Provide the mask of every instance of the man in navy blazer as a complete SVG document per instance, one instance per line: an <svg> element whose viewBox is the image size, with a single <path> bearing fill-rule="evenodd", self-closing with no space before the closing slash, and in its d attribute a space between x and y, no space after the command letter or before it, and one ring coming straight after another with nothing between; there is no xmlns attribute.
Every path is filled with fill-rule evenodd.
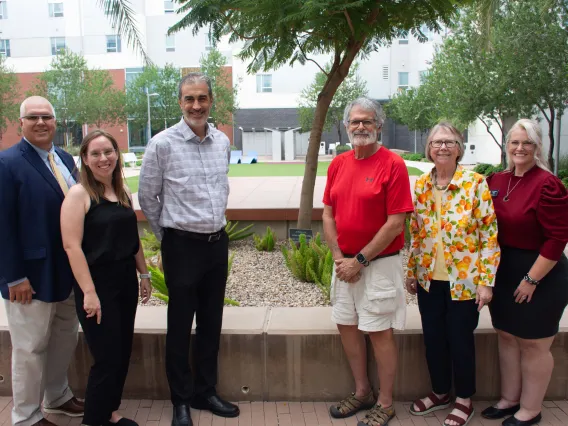
<svg viewBox="0 0 568 426"><path fill-rule="evenodd" d="M24 100L19 111L23 138L20 143L0 153L0 291L4 299L12 343L12 387L13 397L12 424L16 426L54 425L43 417L40 407L42 400L45 412L63 414L74 417L82 416L84 404L73 396L67 381L68 367L76 348L78 327L72 288L74 278L62 243L60 227L60 209L66 192L77 180L74 161L71 155L54 146L53 141L56 129L55 113L52 105L45 98L34 96Z"/></svg>

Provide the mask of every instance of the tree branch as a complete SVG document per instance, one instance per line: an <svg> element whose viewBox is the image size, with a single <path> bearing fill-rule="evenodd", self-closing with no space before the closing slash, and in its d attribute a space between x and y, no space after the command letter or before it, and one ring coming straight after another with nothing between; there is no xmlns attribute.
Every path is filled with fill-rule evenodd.
<svg viewBox="0 0 568 426"><path fill-rule="evenodd" d="M482 117L478 115L477 117L485 126L487 131L491 136L495 142L500 148L502 150L503 148L501 144L499 143L494 135L491 131L490 128L486 122ZM493 117L496 122L498 121Z"/></svg>
<svg viewBox="0 0 568 426"><path fill-rule="evenodd" d="M355 32L352 21L347 10L345 10L343 11L346 18L347 22L352 34L353 38L355 38Z"/></svg>
<svg viewBox="0 0 568 426"><path fill-rule="evenodd" d="M547 115L544 109L538 104L537 105L538 109L539 109L549 124L551 123L551 121Z"/></svg>
<svg viewBox="0 0 568 426"><path fill-rule="evenodd" d="M319 63L312 59L307 57L299 41L296 36L296 42L300 51L304 57L305 59L305 60L313 62L327 77L328 75L328 74L319 64Z"/></svg>
<svg viewBox="0 0 568 426"><path fill-rule="evenodd" d="M263 37L268 36L266 35L261 35L250 37L244 35L239 33L233 26L230 20L231 16L227 16L225 20L225 21L229 26L231 30L232 31L240 38L246 40L254 40Z"/></svg>

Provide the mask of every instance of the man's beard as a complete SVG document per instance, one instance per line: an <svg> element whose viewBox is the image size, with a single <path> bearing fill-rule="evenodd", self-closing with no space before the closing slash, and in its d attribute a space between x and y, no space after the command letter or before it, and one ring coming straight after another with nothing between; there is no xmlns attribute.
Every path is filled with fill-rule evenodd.
<svg viewBox="0 0 568 426"><path fill-rule="evenodd" d="M350 143L354 146L364 146L373 144L377 142L377 138L378 134L376 130L372 131L362 131L348 132L348 136Z"/></svg>

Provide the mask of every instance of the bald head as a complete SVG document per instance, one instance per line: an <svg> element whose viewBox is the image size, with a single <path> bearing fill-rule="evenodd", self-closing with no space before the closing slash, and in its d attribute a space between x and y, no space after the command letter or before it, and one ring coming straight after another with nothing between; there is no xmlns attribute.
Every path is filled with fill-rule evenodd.
<svg viewBox="0 0 568 426"><path fill-rule="evenodd" d="M56 123L54 109L51 103L45 98L38 96L33 96L24 100L20 109L20 124L22 129L22 133L28 142L39 148L50 151L56 131Z"/></svg>
<svg viewBox="0 0 568 426"><path fill-rule="evenodd" d="M21 118L27 115L27 111L28 105L46 105L51 109L51 113L55 118L55 111L52 104L45 98L40 96L32 96L25 99L22 103L20 107L20 118Z"/></svg>

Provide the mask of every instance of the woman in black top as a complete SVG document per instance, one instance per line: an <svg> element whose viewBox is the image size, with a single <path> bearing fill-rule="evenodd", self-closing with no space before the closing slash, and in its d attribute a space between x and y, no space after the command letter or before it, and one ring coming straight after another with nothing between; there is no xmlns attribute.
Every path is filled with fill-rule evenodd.
<svg viewBox="0 0 568 426"><path fill-rule="evenodd" d="M117 411L120 405L131 353L135 317L138 300L138 284L136 269L141 273L140 292L144 304L149 299L151 291L149 276L137 230L137 221L130 197L123 178L121 159L116 140L107 132L96 130L85 136L80 149L81 167L79 184L72 187L63 203L61 213L62 239L77 283L74 288L77 313L88 345L94 361L90 371L86 392L83 424L91 426L111 425L132 426L136 423L119 415Z"/></svg>

